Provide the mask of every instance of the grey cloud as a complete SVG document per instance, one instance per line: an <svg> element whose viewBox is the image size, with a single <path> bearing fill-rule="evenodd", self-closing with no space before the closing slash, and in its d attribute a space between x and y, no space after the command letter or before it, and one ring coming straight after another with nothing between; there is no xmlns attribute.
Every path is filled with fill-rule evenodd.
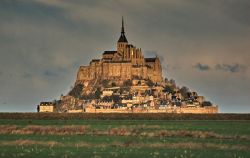
<svg viewBox="0 0 250 158"><path fill-rule="evenodd" d="M207 71L211 69L209 65L198 63L193 67L201 71Z"/></svg>
<svg viewBox="0 0 250 158"><path fill-rule="evenodd" d="M214 67L218 70L220 70L230 72L232 73L243 72L246 70L246 66L236 63L237 64L230 64L232 65L228 64L218 64Z"/></svg>
<svg viewBox="0 0 250 158"><path fill-rule="evenodd" d="M198 63L192 67L194 68L201 71L217 70L233 73L244 72L245 72L247 68L247 66L246 65L238 64L239 63L231 64L217 64L214 66L210 66L206 64Z"/></svg>
<svg viewBox="0 0 250 158"><path fill-rule="evenodd" d="M46 70L43 74L44 76L49 77L58 77L58 73L55 72L50 70Z"/></svg>

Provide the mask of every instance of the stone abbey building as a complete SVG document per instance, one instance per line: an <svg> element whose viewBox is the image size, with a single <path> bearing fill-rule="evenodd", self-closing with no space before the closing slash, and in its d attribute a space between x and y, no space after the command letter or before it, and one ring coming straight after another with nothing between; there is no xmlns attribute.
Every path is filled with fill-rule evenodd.
<svg viewBox="0 0 250 158"><path fill-rule="evenodd" d="M96 79L105 80L105 79L110 80L118 80L122 81L135 78L142 79L149 79L155 82L162 82L162 70L160 61L158 57L152 58L145 58L142 52L141 48L137 48L131 44L129 44L127 39L125 35L124 26L124 22L122 18L121 34L117 42L117 50L113 51L105 51L102 55L102 59L93 59L88 66L80 66L77 76L76 84L82 83Z"/></svg>

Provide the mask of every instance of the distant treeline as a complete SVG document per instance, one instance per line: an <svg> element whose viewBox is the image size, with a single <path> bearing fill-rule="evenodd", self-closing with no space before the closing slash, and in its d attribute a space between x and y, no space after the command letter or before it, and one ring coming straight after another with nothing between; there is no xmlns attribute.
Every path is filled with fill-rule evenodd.
<svg viewBox="0 0 250 158"><path fill-rule="evenodd" d="M250 120L250 114L179 114L159 113L0 113L0 119L36 119L43 120L41 119L51 120L55 119L62 120L73 120L78 119L89 120L93 119L102 120Z"/></svg>

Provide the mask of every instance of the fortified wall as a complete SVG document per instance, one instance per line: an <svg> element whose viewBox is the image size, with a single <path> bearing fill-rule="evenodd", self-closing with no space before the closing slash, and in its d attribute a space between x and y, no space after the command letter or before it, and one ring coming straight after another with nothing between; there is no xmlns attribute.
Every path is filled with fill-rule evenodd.
<svg viewBox="0 0 250 158"><path fill-rule="evenodd" d="M181 113L186 113L201 114L218 113L218 106L214 106L210 107L203 107L187 108L183 108L179 107L175 108L157 109L129 109L131 110L125 109L97 109L87 108L83 111L85 112L92 113Z"/></svg>

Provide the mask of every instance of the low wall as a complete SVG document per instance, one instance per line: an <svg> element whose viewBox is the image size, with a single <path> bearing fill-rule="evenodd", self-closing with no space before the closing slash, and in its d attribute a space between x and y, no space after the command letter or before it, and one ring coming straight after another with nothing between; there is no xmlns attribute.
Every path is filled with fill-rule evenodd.
<svg viewBox="0 0 250 158"><path fill-rule="evenodd" d="M213 107L215 106L211 107L203 107L185 108L179 108L181 107L174 108L158 109L135 109L131 110L125 109L93 109L89 108L85 109L85 112L90 113L188 113L201 114L218 113L218 108L217 106Z"/></svg>

